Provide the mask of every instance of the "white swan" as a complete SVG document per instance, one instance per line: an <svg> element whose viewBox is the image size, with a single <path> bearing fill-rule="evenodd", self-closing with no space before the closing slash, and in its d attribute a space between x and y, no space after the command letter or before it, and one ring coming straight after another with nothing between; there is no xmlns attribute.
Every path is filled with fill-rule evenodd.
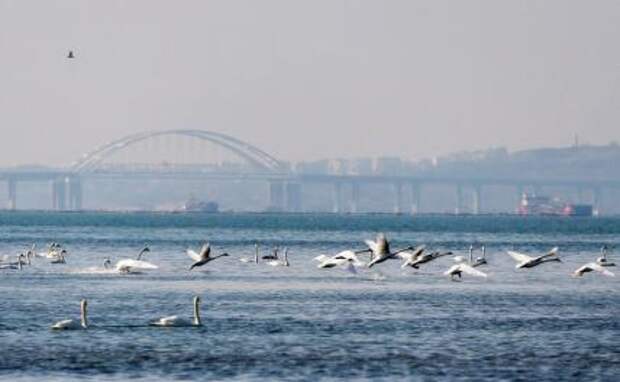
<svg viewBox="0 0 620 382"><path fill-rule="evenodd" d="M158 266L146 261L140 260L128 259L124 259L117 262L115 266L116 271L120 273L135 273L143 270L158 269ZM104 268L106 266L104 261Z"/></svg>
<svg viewBox="0 0 620 382"><path fill-rule="evenodd" d="M461 263L454 265L445 272L444 271L444 275L450 276L453 281L455 276L458 276L459 280L462 276L462 273L466 273L474 276L486 278L487 274L476 269L472 266L465 263Z"/></svg>
<svg viewBox="0 0 620 382"><path fill-rule="evenodd" d="M8 261L9 257L5 255L0 263L0 269L13 269L22 270L24 264L25 266L26 262L25 257L22 253L17 256L17 260L16 262L12 262Z"/></svg>
<svg viewBox="0 0 620 382"><path fill-rule="evenodd" d="M609 271L603 266L594 262L590 262L582 266L576 270L573 274L574 277L580 277L584 275L585 273L592 272L594 271L599 272L606 276L611 276L611 277L615 276L615 274Z"/></svg>
<svg viewBox="0 0 620 382"><path fill-rule="evenodd" d="M608 261L607 256L608 249L606 245L604 245L601 249L601 257L599 257L596 261L597 264L604 267L611 267L615 266L615 263L611 262Z"/></svg>
<svg viewBox="0 0 620 382"><path fill-rule="evenodd" d="M554 247L554 248L545 254L537 257L532 257L518 252L512 251L506 251L512 258L518 262L515 268L531 268L546 262L556 261L561 263L561 261L558 255L558 247Z"/></svg>
<svg viewBox="0 0 620 382"><path fill-rule="evenodd" d="M473 256L473 252L474 248L472 244L469 249L469 264L473 267L477 267L482 265L487 264L486 257L486 247L483 245L481 246L482 256L478 257L474 260Z"/></svg>
<svg viewBox="0 0 620 382"><path fill-rule="evenodd" d="M369 268L373 267L376 264L378 264L392 258L396 258L397 255L404 252L414 250L414 247L408 247L392 252L390 251L389 244L384 234L382 233L377 235L376 241L369 240L365 240L365 242L369 248L371 255L371 259L367 266Z"/></svg>
<svg viewBox="0 0 620 382"><path fill-rule="evenodd" d="M65 254L66 255L68 254L66 250L64 249L63 249L59 252L53 252L53 256L48 258L50 258L50 263L53 264L66 264Z"/></svg>
<svg viewBox="0 0 620 382"><path fill-rule="evenodd" d="M255 244L255 250L254 257L250 258L251 257L246 257L240 258L240 261L244 263L248 263L253 262L256 264L260 263L259 262L259 249L258 244Z"/></svg>
<svg viewBox="0 0 620 382"><path fill-rule="evenodd" d="M275 247L273 250L273 251L272 255L265 255L261 257L261 259L266 260L277 260L279 259L278 254L278 247Z"/></svg>
<svg viewBox="0 0 620 382"><path fill-rule="evenodd" d="M448 256L454 254L450 251L446 252L440 252L436 251L431 253L425 254L421 252L418 256L410 261L405 262L401 267L404 268L408 266L413 267L411 268L419 269L419 266L425 263L432 261L441 257Z"/></svg>
<svg viewBox="0 0 620 382"><path fill-rule="evenodd" d="M196 267L202 266L215 259L226 256L230 256L227 253L223 253L213 257L210 257L210 252L211 250L210 245L207 241L202 247L199 254L194 251L190 249L186 249L186 254L195 261L190 267L189 270L191 270Z"/></svg>
<svg viewBox="0 0 620 382"><path fill-rule="evenodd" d="M322 254L313 259L319 261L318 268L331 268L348 264L352 264L354 266L362 266L366 264L358 259L357 253L351 250L346 250L338 253L332 257Z"/></svg>
<svg viewBox="0 0 620 382"><path fill-rule="evenodd" d="M287 267L291 264L289 264L287 253L288 255L288 248L285 248L284 251L283 259L281 261L280 259L276 260L272 260L266 263L269 265L272 266L283 266Z"/></svg>
<svg viewBox="0 0 620 382"><path fill-rule="evenodd" d="M37 257L41 257L50 259L54 259L58 257L60 253L62 248L60 244L53 242L48 246L48 250L47 252L43 252L36 254Z"/></svg>
<svg viewBox="0 0 620 382"><path fill-rule="evenodd" d="M163 317L158 320L151 323L151 325L155 326L168 327L193 326L202 326L200 315L200 297L196 295L193 299L193 318L191 321L180 317L176 315Z"/></svg>
<svg viewBox="0 0 620 382"><path fill-rule="evenodd" d="M88 328L87 313L87 299L82 299L80 303L80 322L72 319L62 320L55 323L51 326L51 329L56 330L69 330L84 329Z"/></svg>

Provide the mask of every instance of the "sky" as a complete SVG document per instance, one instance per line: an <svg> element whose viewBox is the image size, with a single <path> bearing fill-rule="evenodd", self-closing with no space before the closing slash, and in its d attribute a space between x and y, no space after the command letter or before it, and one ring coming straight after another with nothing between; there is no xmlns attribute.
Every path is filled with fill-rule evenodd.
<svg viewBox="0 0 620 382"><path fill-rule="evenodd" d="M153 0L58 1L0 0L0 167L29 164L64 166L101 144L136 132L176 129L204 129L228 134L250 143L283 160L293 161L321 159L390 156L417 159L461 151L506 146L510 151L536 147L572 145L576 134L582 143L603 144L620 140L620 0L579 1L561 0L534 1L290 0L157 1ZM75 60L65 58L69 49L75 50Z"/></svg>

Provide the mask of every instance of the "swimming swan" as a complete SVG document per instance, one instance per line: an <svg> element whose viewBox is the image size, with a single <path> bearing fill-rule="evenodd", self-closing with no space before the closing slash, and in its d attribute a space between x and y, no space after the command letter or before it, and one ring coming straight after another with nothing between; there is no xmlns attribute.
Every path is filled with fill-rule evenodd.
<svg viewBox="0 0 620 382"><path fill-rule="evenodd" d="M88 328L87 313L87 299L82 299L80 303L80 321L78 324L77 320L70 319L58 321L51 326L51 329L56 330L73 330L84 329Z"/></svg>
<svg viewBox="0 0 620 382"><path fill-rule="evenodd" d="M163 317L158 320L151 323L151 325L156 326L165 327L202 326L200 315L200 297L196 295L193 299L193 318L191 321L180 317L176 315L171 316Z"/></svg>
<svg viewBox="0 0 620 382"><path fill-rule="evenodd" d="M291 264L289 264L287 253L288 255L288 248L285 248L284 251L283 259L281 260L272 260L267 263L268 265L273 266L283 266L287 267Z"/></svg>

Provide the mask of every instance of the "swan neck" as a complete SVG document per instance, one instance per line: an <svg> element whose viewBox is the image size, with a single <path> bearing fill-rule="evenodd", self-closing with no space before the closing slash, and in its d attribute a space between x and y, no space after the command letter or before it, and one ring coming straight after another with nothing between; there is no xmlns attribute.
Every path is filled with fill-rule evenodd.
<svg viewBox="0 0 620 382"><path fill-rule="evenodd" d="M83 328L87 328L88 327L87 312L87 304L85 300L84 299L81 303L81 314L80 318L81 320L81 325Z"/></svg>
<svg viewBox="0 0 620 382"><path fill-rule="evenodd" d="M201 321L199 307L199 300L200 299L196 298L194 300L194 320L193 324L197 326L199 326L201 325Z"/></svg>

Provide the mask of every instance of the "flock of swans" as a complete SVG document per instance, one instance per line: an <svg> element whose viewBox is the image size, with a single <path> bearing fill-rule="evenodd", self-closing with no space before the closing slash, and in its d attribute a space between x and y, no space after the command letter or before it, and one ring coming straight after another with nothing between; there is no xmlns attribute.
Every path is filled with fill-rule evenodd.
<svg viewBox="0 0 620 382"><path fill-rule="evenodd" d="M474 258L474 247L470 245L468 257L457 255L450 251L427 251L424 245L416 247L410 246L395 250L391 249L390 244L384 234L380 233L375 240L365 240L366 248L359 250L346 250L331 256L324 254L314 257L318 268L326 269L339 267L356 274L359 267L371 268L389 260L402 260L401 268L419 269L424 265L442 257L452 256L455 264L442 273L453 280L462 278L464 274L480 277L487 277L487 274L478 268L488 265L485 246L480 247L481 256ZM66 264L67 250L57 243L51 243L45 252L37 252L35 244L25 253L20 253L13 262L6 254L0 261L0 269L14 269L21 270L25 265L30 265L35 258L45 259L52 264ZM158 266L144 259L150 249L146 244L135 258L123 258L113 264L109 256L103 260L103 268L107 271L122 273L138 273L144 271L158 269ZM514 251L507 251L508 255L516 261L515 269L529 269L545 263L562 261L558 253L559 249L555 247L546 253L537 256L533 256ZM257 243L254 247L254 256L240 258L240 262L258 264L262 262L273 267L290 267L287 247L281 256L277 247L269 254L260 256ZM608 268L616 265L607 259L608 250L605 245L601 250L601 256L594 261L584 264L571 274L576 277L580 277L587 273L596 272L606 276L616 276ZM191 249L185 251L188 257L193 261L188 268L191 272L195 268L204 266L217 259L229 256L228 252L212 255L211 246L207 241L198 252ZM360 259L361 255L369 255L367 262Z"/></svg>
<svg viewBox="0 0 620 382"><path fill-rule="evenodd" d="M484 278L488 276L480 267L489 266L486 257L486 250L484 246L480 248L481 256L474 258L474 246L469 247L469 256L456 255L452 252L426 251L426 246L410 246L395 250L391 249L388 241L384 234L378 234L375 240L365 240L366 248L359 250L346 250L331 256L322 254L312 259L318 262L317 267L321 269L341 268L356 274L359 267L371 268L390 260L402 260L401 268L419 269L426 264L443 257L452 256L455 263L443 273L454 281L462 278L464 274ZM44 259L53 264L65 264L69 253L59 243L51 243L45 252L37 252L35 244L25 253L20 253L14 262L7 255L0 259L0 269L12 269L21 270L24 266L31 265L35 258ZM122 273L137 273L142 271L158 269L157 265L145 260L145 255L151 251L146 244L135 258L120 259L113 265L110 258L105 258L103 264L104 270ZM533 256L514 251L507 251L508 255L516 261L515 269L528 269L552 262L562 262L557 246L544 254ZM601 250L601 256L594 261L582 265L571 274L575 277L580 277L588 273L597 272L606 276L616 276L608 268L616 266L608 258L608 249L604 246ZM240 258L241 263L258 264L262 262L268 265L286 267L290 266L288 258L288 248L284 249L282 257L278 248L274 249L272 253L260 257L258 245L254 245L254 256ZM150 322L151 326L200 326L200 298L196 295L193 299L194 314L191 320L184 319L178 315L166 316ZM207 264L219 258L228 257L228 253L212 255L210 243L205 243L198 252L191 249L186 249L186 254L193 261L189 266L189 271ZM66 329L88 329L87 310L87 300L81 300L80 305L80 321L71 319L58 321L50 327L55 330ZM361 255L369 255L367 262L361 259Z"/></svg>
<svg viewBox="0 0 620 382"><path fill-rule="evenodd" d="M159 327L183 327L202 326L200 315L200 296L193 296L193 318L190 320L184 318L177 315L165 316L149 322L147 325ZM51 325L51 330L73 330L86 329L89 327L87 315L87 308L88 304L86 299L82 299L80 302L80 317L79 321L75 319L67 319L61 320Z"/></svg>

